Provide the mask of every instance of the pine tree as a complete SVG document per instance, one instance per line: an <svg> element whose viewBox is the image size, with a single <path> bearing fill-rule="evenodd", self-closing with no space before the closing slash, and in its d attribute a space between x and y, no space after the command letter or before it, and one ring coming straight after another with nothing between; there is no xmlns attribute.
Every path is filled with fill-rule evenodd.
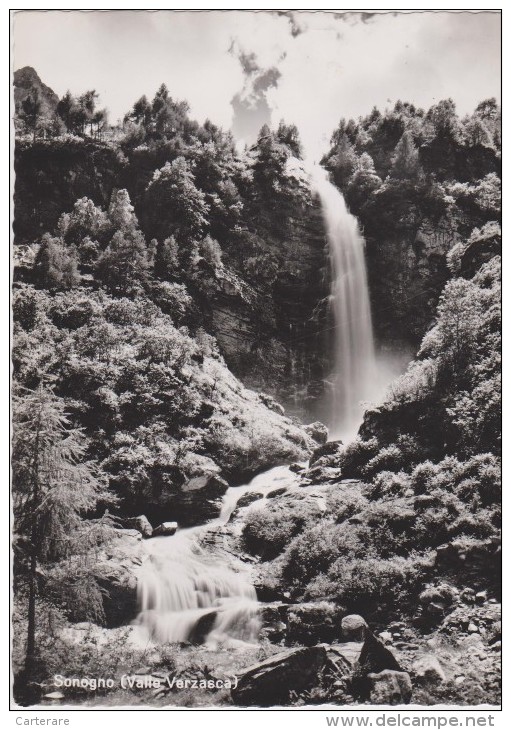
<svg viewBox="0 0 511 730"><path fill-rule="evenodd" d="M303 152L297 127L294 124L288 125L281 119L276 135L278 141L286 145L291 151L294 156L301 158Z"/></svg>
<svg viewBox="0 0 511 730"><path fill-rule="evenodd" d="M374 163L371 157L368 153L363 153L358 160L356 168L349 183L347 191L347 197L349 204L358 210L369 198L374 191L381 187L382 181L375 171Z"/></svg>
<svg viewBox="0 0 511 730"><path fill-rule="evenodd" d="M90 131L91 137L93 132L93 120L96 109L96 101L98 97L98 93L94 90L89 90L79 97L78 103L83 113L83 118L84 122L82 131L85 132L85 124L90 124Z"/></svg>
<svg viewBox="0 0 511 730"><path fill-rule="evenodd" d="M96 265L96 275L113 294L122 295L133 293L147 280L149 266L146 243L141 231L117 231L108 246L98 259Z"/></svg>
<svg viewBox="0 0 511 730"><path fill-rule="evenodd" d="M158 241L157 243L154 261L154 276L159 279L166 280L171 279L179 269L179 249L174 237L170 237L162 241Z"/></svg>
<svg viewBox="0 0 511 730"><path fill-rule="evenodd" d="M112 195L108 212L108 216L115 229L126 232L129 231L134 232L138 227L138 221L134 212L134 208L131 203L128 191L125 189L115 191Z"/></svg>
<svg viewBox="0 0 511 730"><path fill-rule="evenodd" d="M67 130L74 131L74 115L76 114L77 108L76 102L69 89L60 100L57 105L57 113L60 117L66 126Z"/></svg>
<svg viewBox="0 0 511 730"><path fill-rule="evenodd" d="M334 181L340 189L345 189L351 177L357 166L357 154L347 134L343 134L337 138L334 150L328 162L328 167L332 172Z"/></svg>
<svg viewBox="0 0 511 730"><path fill-rule="evenodd" d="M142 124L146 128L150 126L152 119L152 107L146 96L144 95L137 100L133 106L132 111L127 116L127 118L132 120L138 124Z"/></svg>
<svg viewBox="0 0 511 730"><path fill-rule="evenodd" d="M33 133L33 141L35 141L38 127L38 123L42 112L42 105L37 90L35 90L25 99L24 99L21 105L21 111L20 115L27 129Z"/></svg>
<svg viewBox="0 0 511 730"><path fill-rule="evenodd" d="M39 596L38 583L39 566L45 562L64 559L75 553L83 553L97 543L99 536L97 529L101 522L85 522L83 516L96 508L100 500L111 500L94 465L85 460L86 443L82 431L71 427L69 420L65 413L63 401L55 395L50 387L40 384L36 390L21 390L13 397L13 436L12 455L14 534L16 573L25 576L28 586L27 619L27 639L24 671L21 680L30 696L38 669L36 609Z"/></svg>
<svg viewBox="0 0 511 730"><path fill-rule="evenodd" d="M146 190L146 202L147 208L150 212L150 234L160 240L174 235L179 244L189 245L192 240L199 238L203 235L207 226L208 207L205 194L197 188L189 163L182 157L178 157L171 163L167 162L162 168L154 172L153 177Z"/></svg>
<svg viewBox="0 0 511 730"><path fill-rule="evenodd" d="M34 265L34 276L38 286L48 289L69 289L78 285L80 278L78 271L78 259L76 251L73 247L66 247L61 239L45 233L37 253Z"/></svg>
<svg viewBox="0 0 511 730"><path fill-rule="evenodd" d="M420 176L421 170L418 151L415 145L411 131L405 131L400 140L396 146L392 159L391 177L405 180L407 179L412 180L416 179Z"/></svg>

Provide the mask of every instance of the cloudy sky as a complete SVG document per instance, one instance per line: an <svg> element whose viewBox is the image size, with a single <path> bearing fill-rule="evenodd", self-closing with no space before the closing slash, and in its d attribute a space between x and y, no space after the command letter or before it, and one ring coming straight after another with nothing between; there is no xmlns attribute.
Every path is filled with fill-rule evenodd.
<svg viewBox="0 0 511 730"><path fill-rule="evenodd" d="M426 108L444 97L453 97L460 113L470 112L481 99L495 96L500 99L500 15L496 13L452 12L354 13L251 11L18 11L13 18L13 67L34 66L43 81L60 96L68 89L77 94L94 87L100 94L100 104L108 108L113 122L120 118L143 93L151 97L163 81L174 98L188 100L192 116L202 122L207 118L227 129L232 129L238 140L251 141L263 122L277 123L281 118L298 125L307 150L315 157L323 151L339 118L367 114L374 105L384 108L400 98Z"/></svg>

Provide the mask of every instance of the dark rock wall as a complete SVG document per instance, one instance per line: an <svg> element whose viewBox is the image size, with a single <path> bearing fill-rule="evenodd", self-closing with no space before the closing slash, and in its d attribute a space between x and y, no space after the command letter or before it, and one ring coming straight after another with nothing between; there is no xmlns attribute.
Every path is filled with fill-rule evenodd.
<svg viewBox="0 0 511 730"><path fill-rule="evenodd" d="M374 326L377 342L395 347L417 345L432 321L440 292L449 276L446 260L447 251L460 239L457 227L452 220L444 219L437 225L426 219L417 231L397 231L393 237L368 237L367 244L368 273Z"/></svg>
<svg viewBox="0 0 511 730"><path fill-rule="evenodd" d="M205 328L215 335L229 367L249 386L273 394L292 414L305 419L323 418L320 404L324 402L324 380L332 369L332 318L328 307L329 277L328 249L319 201L304 188L300 195L280 209L264 211L254 223L253 230L261 250L279 258L279 266L273 285L261 289L231 265L228 254L224 256L225 267L218 273L205 270L193 298L200 302ZM445 254L460 237L460 222L447 218L439 223L424 219L418 230L396 229L394 236L384 230L381 237L374 230L367 234L367 257L374 327L379 344L390 349L411 349L418 343L431 322L441 289L448 277ZM40 141L35 144L17 146L15 158L15 242L21 244L37 241L42 232L54 230L62 211L70 211L78 198L88 196L98 205L107 207L113 189L123 186L127 173L126 162L113 147L86 141L51 144Z"/></svg>
<svg viewBox="0 0 511 730"><path fill-rule="evenodd" d="M41 140L33 144L16 144L14 161L15 179L14 193L15 217L13 227L16 244L33 243L46 231L53 232L62 213L71 211L77 199L88 196L96 204L107 208L113 188L120 187L119 179L123 164L118 152L112 148L87 141L52 143Z"/></svg>

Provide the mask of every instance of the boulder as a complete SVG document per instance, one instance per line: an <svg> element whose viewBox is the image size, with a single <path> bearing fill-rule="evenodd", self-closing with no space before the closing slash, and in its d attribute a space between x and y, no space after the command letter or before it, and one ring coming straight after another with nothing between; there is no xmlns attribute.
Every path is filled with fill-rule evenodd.
<svg viewBox="0 0 511 730"><path fill-rule="evenodd" d="M342 441L336 440L337 441L320 442L322 445L315 449L312 454L309 463L309 467L312 467L317 461L323 457L327 456L331 456L338 455L342 451L343 445Z"/></svg>
<svg viewBox="0 0 511 730"><path fill-rule="evenodd" d="M146 556L142 542L142 535L137 530L115 530L115 535L111 542L107 543L98 556L94 565L93 574L99 586L102 590L102 595L105 624L108 628L112 628L127 624L137 615L137 576L138 570Z"/></svg>
<svg viewBox="0 0 511 730"><path fill-rule="evenodd" d="M485 603L488 599L487 591L483 590L475 594L475 600L476 604L481 605Z"/></svg>
<svg viewBox="0 0 511 730"><path fill-rule="evenodd" d="M326 444L328 437L328 429L322 422L317 421L310 424L305 425L304 428L305 432L318 444Z"/></svg>
<svg viewBox="0 0 511 730"><path fill-rule="evenodd" d="M466 604L472 605L475 601L475 591L472 589L467 587L462 590L460 594L460 599Z"/></svg>
<svg viewBox="0 0 511 730"><path fill-rule="evenodd" d="M334 482L339 482L342 476L342 472L340 468L319 466L315 466L314 468L308 470L305 476L306 480L302 481L300 486L317 485L326 484Z"/></svg>
<svg viewBox="0 0 511 730"><path fill-rule="evenodd" d="M368 629L366 629L366 636L357 664L354 669L352 680L352 692L354 697L364 700L368 699L371 693L372 687L372 683L369 677L370 674L377 674L387 670L391 670L397 672L402 672L402 669L393 653Z"/></svg>
<svg viewBox="0 0 511 730"><path fill-rule="evenodd" d="M272 499L281 496L287 492L287 487L281 487L274 490L273 490L267 494L267 498Z"/></svg>
<svg viewBox="0 0 511 730"><path fill-rule="evenodd" d="M270 641L276 643L282 641L285 637L287 633L287 614L288 604L280 602L274 602L274 603L262 605L259 612L262 628L262 635Z"/></svg>
<svg viewBox="0 0 511 730"><path fill-rule="evenodd" d="M296 462L297 463L294 463L289 466L289 470L293 473L299 473L304 471L305 470L305 466L301 464Z"/></svg>
<svg viewBox="0 0 511 730"><path fill-rule="evenodd" d="M173 521L164 522L155 528L152 533L152 537L163 536L171 536L175 534L177 530L178 526L177 522Z"/></svg>
<svg viewBox="0 0 511 730"><path fill-rule="evenodd" d="M339 644L332 644L327 647L327 654L331 660L341 657L343 662L345 662L350 668L350 670L357 665L361 653L362 645L360 642L346 642Z"/></svg>
<svg viewBox="0 0 511 730"><path fill-rule="evenodd" d="M364 618L356 614L352 614L344 617L341 622L341 630L343 638L347 641L364 641L366 637L366 633L368 630L368 626Z"/></svg>
<svg viewBox="0 0 511 730"><path fill-rule="evenodd" d="M231 690L232 701L236 706L249 707L253 706L266 707L291 704L292 695L313 687L318 681L318 675L327 662L327 652L323 645L311 647L302 647L282 652L246 669L239 678L237 687Z"/></svg>
<svg viewBox="0 0 511 730"><path fill-rule="evenodd" d="M364 668L369 672L377 673L387 669L398 671L402 671L401 667L393 653L367 628L366 636L359 660L359 665Z"/></svg>
<svg viewBox="0 0 511 730"><path fill-rule="evenodd" d="M446 675L438 659L433 655L429 654L421 657L416 660L413 665L413 672L418 682L425 684L432 683L436 684L446 682Z"/></svg>
<svg viewBox="0 0 511 730"><path fill-rule="evenodd" d="M279 601L275 601L271 603L261 604L259 610L259 616L263 626L269 626L273 624L287 620L287 613L289 608L289 604Z"/></svg>
<svg viewBox="0 0 511 730"><path fill-rule="evenodd" d="M200 645L205 642L206 638L213 628L217 617L217 610L213 610L201 616L193 628L187 640L192 644Z"/></svg>
<svg viewBox="0 0 511 730"><path fill-rule="evenodd" d="M222 505L222 499L229 486L227 482L215 473L195 476L188 480L183 485L179 494L175 496L172 505L172 515L176 517L180 525L187 527L205 523L220 516Z"/></svg>
<svg viewBox="0 0 511 730"><path fill-rule="evenodd" d="M150 538L153 533L153 529L151 524L145 515L138 515L140 516L123 518L122 523L123 527L137 530L145 538Z"/></svg>
<svg viewBox="0 0 511 730"><path fill-rule="evenodd" d="M446 613L455 603L458 597L458 590L453 586L447 583L441 583L438 585L428 587L419 594L419 601L423 608L423 612L428 616L430 620L436 621L442 618Z"/></svg>
<svg viewBox="0 0 511 730"><path fill-rule="evenodd" d="M385 705L395 705L408 704L411 699L413 689L409 674L406 672L391 670L385 670L378 673L371 673L367 676L371 684L370 695L370 701L372 704Z"/></svg>
<svg viewBox="0 0 511 730"><path fill-rule="evenodd" d="M264 583L260 578L256 576L253 581L254 588L255 588L258 601L265 603L280 602L289 602L289 593L283 591L278 587Z"/></svg>
<svg viewBox="0 0 511 730"><path fill-rule="evenodd" d="M263 493L259 492L247 492L241 496L238 500L236 504L236 510L247 506L258 500L263 498Z"/></svg>
<svg viewBox="0 0 511 730"><path fill-rule="evenodd" d="M379 633L379 637L382 642L383 640L384 644L387 644L392 643L393 639L393 638L392 634L388 631L384 631Z"/></svg>

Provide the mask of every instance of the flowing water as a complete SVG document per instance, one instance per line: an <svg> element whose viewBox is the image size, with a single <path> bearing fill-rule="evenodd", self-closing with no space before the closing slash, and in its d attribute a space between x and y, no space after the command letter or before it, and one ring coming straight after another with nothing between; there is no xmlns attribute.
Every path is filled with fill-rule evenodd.
<svg viewBox="0 0 511 730"><path fill-rule="evenodd" d="M149 554L139 573L138 592L140 612L136 621L141 641L151 640L158 643L193 641L212 644L246 642L252 643L257 641L260 625L256 592L250 580L249 568L235 556L225 550L201 546L201 541L227 523L241 496L249 492L258 492L263 496L254 505L263 507L266 493L280 487L288 487L296 483L297 477L286 467L277 467L255 477L248 485L229 488L224 497L220 516L206 525L177 530L176 535L152 538L144 543Z"/></svg>
<svg viewBox="0 0 511 730"><path fill-rule="evenodd" d="M315 164L311 170L314 188L320 198L329 247L332 275L330 300L334 318L334 370L329 380L331 388L330 439L341 438L345 443L354 437L361 423L364 409L363 402L371 399L375 392L377 374L365 255L365 242L360 232L357 220L348 210L341 192L329 181L327 171Z"/></svg>
<svg viewBox="0 0 511 730"><path fill-rule="evenodd" d="M287 467L277 467L256 477L248 485L229 489L224 498L220 517L206 525L179 530L173 536L152 538L145 543L149 556L140 570L138 587L140 611L136 622L145 639L163 643L189 641L213 644L257 641L260 624L258 616L259 605L248 567L237 557L207 540L227 523L240 497L248 492L258 492L263 496L253 505L263 507L268 492L280 487L292 487L298 479ZM331 300L335 324L335 368L330 380L332 390L330 428L330 438L352 439L362 420L363 404L374 392L376 373L372 326L364 251L365 244L356 220L348 211L343 196L329 181L325 170L316 165L313 169L314 186L321 201L329 247L332 273Z"/></svg>

